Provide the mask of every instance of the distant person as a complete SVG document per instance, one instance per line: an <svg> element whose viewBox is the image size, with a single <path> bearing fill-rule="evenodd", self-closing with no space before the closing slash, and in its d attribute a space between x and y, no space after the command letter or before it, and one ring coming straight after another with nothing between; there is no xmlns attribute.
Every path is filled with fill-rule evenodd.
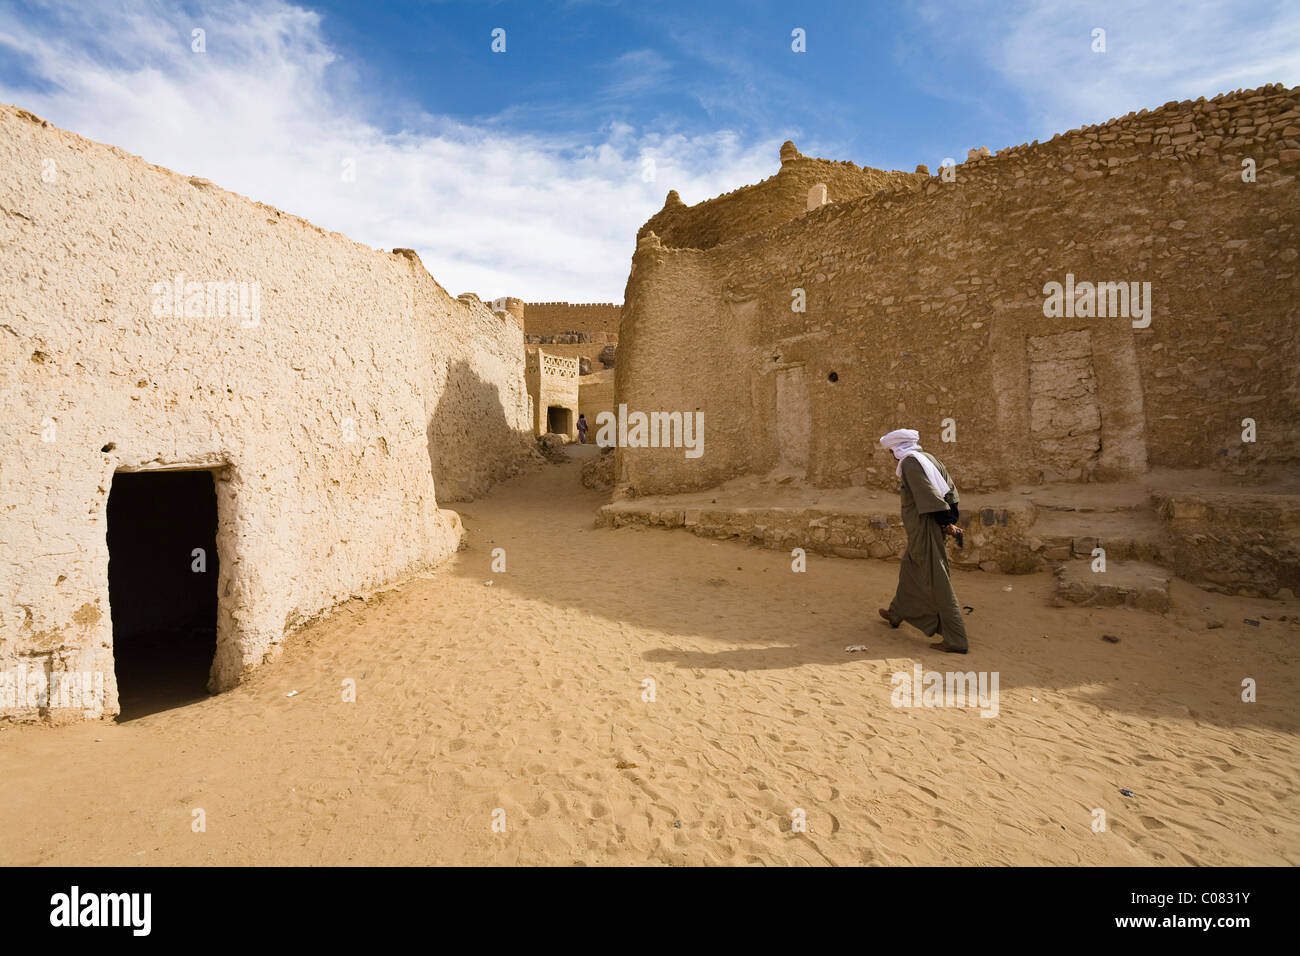
<svg viewBox="0 0 1300 956"><path fill-rule="evenodd" d="M585 414L580 414L576 427L580 438L580 443L585 444L589 426L585 418Z"/></svg>
<svg viewBox="0 0 1300 956"><path fill-rule="evenodd" d="M878 441L898 461L896 473L901 479L901 512L907 536L907 549L902 559L896 594L888 609L880 608L878 613L895 629L905 620L929 636L940 634L942 641L929 645L934 649L952 653L967 653L968 645L960 606L951 584L945 537L955 537L960 548L964 542L957 524L959 495L944 464L934 456L921 450L918 431L900 428L883 436Z"/></svg>

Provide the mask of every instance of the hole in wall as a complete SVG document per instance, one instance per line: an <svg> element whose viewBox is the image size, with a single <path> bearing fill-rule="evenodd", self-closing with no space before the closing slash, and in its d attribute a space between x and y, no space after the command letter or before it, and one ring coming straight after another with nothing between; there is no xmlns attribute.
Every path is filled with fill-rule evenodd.
<svg viewBox="0 0 1300 956"><path fill-rule="evenodd" d="M834 383L838 381L838 376L837 372L833 371L828 374L828 381Z"/></svg>
<svg viewBox="0 0 1300 956"><path fill-rule="evenodd" d="M547 432L568 435L572 425L572 413L570 409L559 406L547 406Z"/></svg>
<svg viewBox="0 0 1300 956"><path fill-rule="evenodd" d="M106 453L112 452L116 449L115 443L110 442L101 447L101 452Z"/></svg>
<svg viewBox="0 0 1300 956"><path fill-rule="evenodd" d="M218 559L216 548L217 506L213 473L208 470L114 474L108 502L109 595L113 634L113 651L121 711L118 720L125 721L204 699L216 644Z"/></svg>

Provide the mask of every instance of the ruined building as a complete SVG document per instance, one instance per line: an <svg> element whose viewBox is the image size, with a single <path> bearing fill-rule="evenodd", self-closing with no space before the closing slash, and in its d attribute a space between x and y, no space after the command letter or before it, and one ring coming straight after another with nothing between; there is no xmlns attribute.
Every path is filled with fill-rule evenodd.
<svg viewBox="0 0 1300 956"><path fill-rule="evenodd" d="M550 431L576 436L576 432L551 429L544 410L551 406L570 410L573 421L582 413L593 426L597 414L614 409L614 375L621 306L613 303L575 303L561 302L527 303L512 296L492 301L492 309L511 315L525 331L526 346L544 346L543 351L553 357L576 360L578 372L576 399L568 395L570 384L557 365L553 365L550 395L561 399L556 402L541 403L536 386L541 386L544 367L539 361L537 378L530 380L529 393L534 405L532 418L537 435Z"/></svg>
<svg viewBox="0 0 1300 956"><path fill-rule="evenodd" d="M584 360L581 364L591 372L613 364L607 360L617 346L621 306L613 303L579 303L557 302L529 303L514 297L504 297L491 301L493 310L511 315L525 331L525 342L529 345L545 345L552 354Z"/></svg>
<svg viewBox="0 0 1300 956"><path fill-rule="evenodd" d="M616 380L617 399L633 409L704 412L707 453L692 461L673 448L619 448L615 495L621 499L695 492L747 475L790 474L813 489L893 489L894 466L879 456L876 438L894 427L914 427L947 464L964 492L995 493L1046 482L1145 482L1153 472L1196 473L1201 484L1230 487L1239 494L1179 505L1180 479L1170 478L1160 499L1162 560L1190 573L1215 574L1216 551L1247 555L1233 582L1254 574L1264 591L1300 584L1300 498L1273 499L1266 519L1246 491L1293 478L1300 455L1300 189L1300 91L1274 86L1163 106L989 155L978 150L956 168L888 173L803 157L787 142L779 172L767 181L688 208L673 194L641 231L626 289ZM1022 516L1024 546L1038 553L1033 513ZM844 549L866 553L870 534L865 531ZM1199 520L1217 515L1210 538ZM1035 566L1003 554L1001 563Z"/></svg>
<svg viewBox="0 0 1300 956"><path fill-rule="evenodd" d="M0 377L0 443L0 674L100 674L104 696L85 715L117 713L120 684L148 679L153 657L184 639L211 689L227 689L276 652L287 632L338 602L440 562L458 548L459 517L438 504L472 496L514 471L532 440L523 370L523 330L471 296L451 298L409 250L376 251L284 213L59 129L20 109L0 105Z"/></svg>
<svg viewBox="0 0 1300 956"><path fill-rule="evenodd" d="M553 354L540 348L528 348L525 366L525 374L534 434L560 434L574 441L578 437L576 425L579 414L579 385L578 360Z"/></svg>
<svg viewBox="0 0 1300 956"><path fill-rule="evenodd" d="M614 408L614 368L622 309L620 304L608 303L528 302L525 307L525 329L527 336L551 339L555 344L546 345L546 351L554 354L579 359L580 367L578 413L584 414L592 429L589 440L594 440L596 415ZM572 345L564 343L565 333L581 335L585 340Z"/></svg>

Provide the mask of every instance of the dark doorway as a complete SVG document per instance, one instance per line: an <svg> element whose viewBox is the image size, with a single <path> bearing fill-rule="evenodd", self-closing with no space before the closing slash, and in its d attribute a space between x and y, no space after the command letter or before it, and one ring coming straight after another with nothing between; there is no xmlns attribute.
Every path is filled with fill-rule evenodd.
<svg viewBox="0 0 1300 956"><path fill-rule="evenodd" d="M572 419L572 413L570 409L558 406L548 406L547 413L547 432L568 435L570 431Z"/></svg>
<svg viewBox="0 0 1300 956"><path fill-rule="evenodd" d="M121 711L118 720L127 720L203 699L216 644L218 560L216 550L217 507L214 479L210 471L115 473L108 503L109 588L116 673Z"/></svg>

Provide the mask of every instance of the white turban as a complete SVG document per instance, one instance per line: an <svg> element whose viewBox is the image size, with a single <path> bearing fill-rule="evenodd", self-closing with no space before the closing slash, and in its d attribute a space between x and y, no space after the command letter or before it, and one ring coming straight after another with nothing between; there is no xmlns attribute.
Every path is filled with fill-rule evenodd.
<svg viewBox="0 0 1300 956"><path fill-rule="evenodd" d="M882 447L892 451L898 462L896 475L901 478L903 461L908 457L915 457L922 467L926 477L938 493L939 497L944 497L951 489L948 483L928 456L921 453L921 447L919 443L919 433L911 429L896 429L878 439Z"/></svg>

